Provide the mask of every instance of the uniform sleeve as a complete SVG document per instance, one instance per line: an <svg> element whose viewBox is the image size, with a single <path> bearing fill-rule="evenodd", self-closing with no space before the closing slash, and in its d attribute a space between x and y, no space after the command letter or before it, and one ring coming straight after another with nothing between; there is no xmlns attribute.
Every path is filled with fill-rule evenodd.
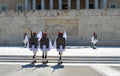
<svg viewBox="0 0 120 76"><path fill-rule="evenodd" d="M49 41L49 50L53 48L52 43L50 38Z"/></svg>
<svg viewBox="0 0 120 76"><path fill-rule="evenodd" d="M37 35L38 41L40 41L42 37L42 32L40 30L39 33Z"/></svg>
<svg viewBox="0 0 120 76"><path fill-rule="evenodd" d="M64 37L67 42L67 34L65 30L63 36Z"/></svg>

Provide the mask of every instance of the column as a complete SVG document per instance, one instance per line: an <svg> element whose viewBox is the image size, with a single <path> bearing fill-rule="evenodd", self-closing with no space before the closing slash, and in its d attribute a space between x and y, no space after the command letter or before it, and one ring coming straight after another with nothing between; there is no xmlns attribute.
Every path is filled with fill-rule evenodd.
<svg viewBox="0 0 120 76"><path fill-rule="evenodd" d="M50 0L50 10L53 10L53 0Z"/></svg>
<svg viewBox="0 0 120 76"><path fill-rule="evenodd" d="M101 0L100 4L101 3L100 5L102 6L100 6L102 10L103 8L103 0Z"/></svg>
<svg viewBox="0 0 120 76"><path fill-rule="evenodd" d="M86 9L89 9L89 0L86 0Z"/></svg>
<svg viewBox="0 0 120 76"><path fill-rule="evenodd" d="M71 0L67 0L68 2L68 10L72 9L71 8Z"/></svg>
<svg viewBox="0 0 120 76"><path fill-rule="evenodd" d="M95 0L95 9L98 9L98 0Z"/></svg>
<svg viewBox="0 0 120 76"><path fill-rule="evenodd" d="M44 0L41 0L41 10L44 10L45 8L45 4Z"/></svg>
<svg viewBox="0 0 120 76"><path fill-rule="evenodd" d="M107 0L103 0L103 9L106 9L107 5Z"/></svg>
<svg viewBox="0 0 120 76"><path fill-rule="evenodd" d="M25 0L25 10L28 10L28 0Z"/></svg>
<svg viewBox="0 0 120 76"><path fill-rule="evenodd" d="M33 0L32 5L33 3L33 8L31 9L36 10L36 0Z"/></svg>
<svg viewBox="0 0 120 76"><path fill-rule="evenodd" d="M80 7L80 0L75 1L78 2L76 4L78 5L76 6L79 11Z"/></svg>
<svg viewBox="0 0 120 76"><path fill-rule="evenodd" d="M59 9L62 10L62 0L59 0Z"/></svg>

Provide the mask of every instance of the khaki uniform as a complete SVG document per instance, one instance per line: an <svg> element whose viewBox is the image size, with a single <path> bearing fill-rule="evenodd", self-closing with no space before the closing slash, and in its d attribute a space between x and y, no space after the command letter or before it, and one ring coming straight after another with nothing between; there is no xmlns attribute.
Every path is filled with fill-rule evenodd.
<svg viewBox="0 0 120 76"><path fill-rule="evenodd" d="M30 39L29 37L29 47L32 52L33 50L34 55L33 56L33 62L31 63L35 63L36 61L35 56L36 58L36 54L38 50L38 38L35 38L37 37L33 35L33 37L32 35Z"/></svg>
<svg viewBox="0 0 120 76"><path fill-rule="evenodd" d="M49 49L49 39L47 38L42 38L40 41L40 48L44 51L46 51L46 49ZM45 46L44 47L44 45L45 45Z"/></svg>
<svg viewBox="0 0 120 76"><path fill-rule="evenodd" d="M57 50L57 51L61 52L65 50L65 38L57 38L56 40L56 44L57 48L56 46Z"/></svg>
<svg viewBox="0 0 120 76"><path fill-rule="evenodd" d="M42 37L41 41L40 39L40 47L43 53L42 54L42 62L44 63L48 63L47 57L47 53L49 50L49 44L50 46L49 42L49 38L45 37Z"/></svg>

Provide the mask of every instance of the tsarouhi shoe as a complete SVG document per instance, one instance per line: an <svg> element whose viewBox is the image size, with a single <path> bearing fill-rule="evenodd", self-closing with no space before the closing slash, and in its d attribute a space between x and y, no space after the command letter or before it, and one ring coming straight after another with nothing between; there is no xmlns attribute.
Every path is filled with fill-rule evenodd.
<svg viewBox="0 0 120 76"><path fill-rule="evenodd" d="M32 63L33 64L37 62L36 60L33 60Z"/></svg>
<svg viewBox="0 0 120 76"><path fill-rule="evenodd" d="M93 45L93 49L96 49L95 45L94 47Z"/></svg>
<svg viewBox="0 0 120 76"><path fill-rule="evenodd" d="M46 63L48 63L48 60L46 60Z"/></svg>

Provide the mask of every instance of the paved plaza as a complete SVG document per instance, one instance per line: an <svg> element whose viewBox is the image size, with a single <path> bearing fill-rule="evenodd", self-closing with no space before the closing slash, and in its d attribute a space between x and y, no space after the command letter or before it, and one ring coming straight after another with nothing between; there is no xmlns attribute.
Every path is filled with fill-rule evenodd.
<svg viewBox="0 0 120 76"><path fill-rule="evenodd" d="M73 47L67 46L66 50L63 54L63 64L59 65L58 63L57 65L58 53L55 49L50 50L48 53L48 57L49 63L47 64L42 64L41 61L41 57L42 53L40 49L39 50L37 54L37 63L33 64L31 64L32 59L32 55L33 55L32 51L29 51L29 49L21 47L0 47L0 76L37 76L120 76L120 47L99 47L96 49L92 49L91 47L87 46L71 46Z"/></svg>

